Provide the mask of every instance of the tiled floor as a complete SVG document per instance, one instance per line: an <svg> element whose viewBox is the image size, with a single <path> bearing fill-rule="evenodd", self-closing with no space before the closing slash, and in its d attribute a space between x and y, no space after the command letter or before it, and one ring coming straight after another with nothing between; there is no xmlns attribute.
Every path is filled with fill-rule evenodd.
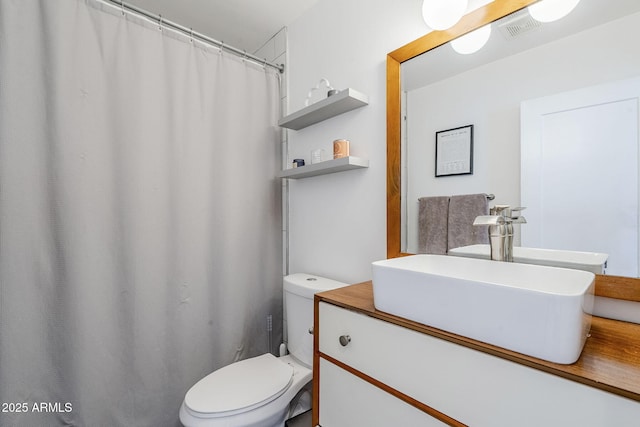
<svg viewBox="0 0 640 427"><path fill-rule="evenodd" d="M310 410L303 413L289 420L285 423L285 427L312 427L312 414Z"/></svg>

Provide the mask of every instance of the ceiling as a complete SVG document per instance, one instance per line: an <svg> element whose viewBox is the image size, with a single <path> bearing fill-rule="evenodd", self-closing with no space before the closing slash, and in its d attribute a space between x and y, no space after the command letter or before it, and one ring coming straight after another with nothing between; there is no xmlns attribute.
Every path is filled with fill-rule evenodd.
<svg viewBox="0 0 640 427"><path fill-rule="evenodd" d="M528 14L526 9L516 13L497 22L492 25L492 33L488 43L477 53L470 55L460 55L448 46L437 48L402 64L403 89L408 91L419 88L482 65L499 59L587 29L629 15L640 12L640 0L582 0L570 14L560 20L551 23L545 24L512 38L505 37L500 30L500 23L507 22L515 17L523 17Z"/></svg>
<svg viewBox="0 0 640 427"><path fill-rule="evenodd" d="M125 0L125 4L132 4L155 15L160 15L164 18L229 45L253 54L267 41L281 29L292 22L320 0L163 0Z"/></svg>

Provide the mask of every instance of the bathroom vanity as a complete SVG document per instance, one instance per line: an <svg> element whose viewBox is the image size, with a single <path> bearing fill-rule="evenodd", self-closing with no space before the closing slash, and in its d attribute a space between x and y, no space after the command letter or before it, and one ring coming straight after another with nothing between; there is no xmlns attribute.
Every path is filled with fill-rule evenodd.
<svg viewBox="0 0 640 427"><path fill-rule="evenodd" d="M372 284L367 282L315 295L314 344L314 406L313 423L324 427L405 425L410 426L568 426L637 426L640 419L640 325L593 316L590 336L578 361L570 365L561 365L527 356L430 327L379 311L374 308Z"/></svg>
<svg viewBox="0 0 640 427"><path fill-rule="evenodd" d="M480 426L638 426L640 418L640 324L593 316L589 336L577 362L570 364L558 364L507 350L376 310L374 306L372 283L368 282L316 295L314 365L314 424L325 427L356 426L421 426L425 425ZM407 194L406 177L402 175L410 157L403 147L406 113L402 109L402 96L409 88L403 82L413 66L411 60L419 57L429 63L429 54L454 39L533 4L537 0L496 0L466 15L449 30L431 32L387 54L387 259L407 256L405 203L415 203L415 199ZM596 275L595 295L616 304L616 309L607 311L618 316L621 305L635 316L640 302L640 283L639 279ZM433 67L422 69L417 74L425 76L447 68L435 63ZM611 2L604 2L596 2L611 10ZM483 80L478 78L476 85L484 90ZM472 192L462 187L458 193ZM592 46L584 44L588 52Z"/></svg>

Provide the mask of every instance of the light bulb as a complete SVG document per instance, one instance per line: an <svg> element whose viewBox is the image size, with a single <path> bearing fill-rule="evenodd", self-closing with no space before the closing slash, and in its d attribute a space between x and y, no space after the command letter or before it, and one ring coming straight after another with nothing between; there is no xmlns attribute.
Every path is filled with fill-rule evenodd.
<svg viewBox="0 0 640 427"><path fill-rule="evenodd" d="M491 33L491 24L487 24L452 41L451 44L452 48L457 52L461 54L471 54L476 52L482 48L487 42Z"/></svg>
<svg viewBox="0 0 640 427"><path fill-rule="evenodd" d="M468 5L468 0L424 0L422 8L422 15L427 25L434 30L444 30L449 28L456 24L464 14Z"/></svg>
<svg viewBox="0 0 640 427"><path fill-rule="evenodd" d="M531 17L540 22L548 23L562 18L567 15L576 7L580 0L543 0L528 7L528 10Z"/></svg>

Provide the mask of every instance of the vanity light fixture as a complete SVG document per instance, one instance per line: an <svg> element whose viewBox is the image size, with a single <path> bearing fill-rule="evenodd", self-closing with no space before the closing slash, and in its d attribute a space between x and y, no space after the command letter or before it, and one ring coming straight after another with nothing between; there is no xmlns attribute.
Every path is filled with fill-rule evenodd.
<svg viewBox="0 0 640 427"><path fill-rule="evenodd" d="M562 18L567 15L576 7L580 0L543 0L528 7L529 14L537 21L545 23L552 22Z"/></svg>
<svg viewBox="0 0 640 427"><path fill-rule="evenodd" d="M491 34L491 24L488 24L451 41L452 48L459 54L471 54L476 52L482 48L487 42Z"/></svg>
<svg viewBox="0 0 640 427"><path fill-rule="evenodd" d="M445 30L456 24L462 17L467 10L468 0L423 0L422 11L423 18L428 26L434 30Z"/></svg>

